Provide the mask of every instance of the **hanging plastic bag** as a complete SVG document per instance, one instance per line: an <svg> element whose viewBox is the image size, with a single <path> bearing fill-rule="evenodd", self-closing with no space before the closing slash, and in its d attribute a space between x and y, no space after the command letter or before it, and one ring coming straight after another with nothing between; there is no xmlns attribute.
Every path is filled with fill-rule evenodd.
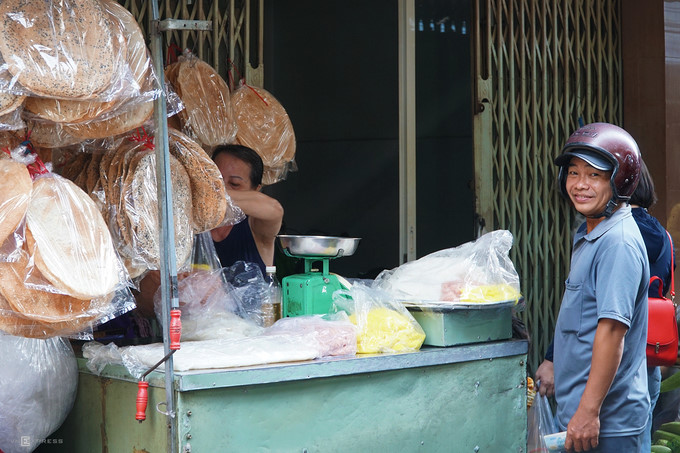
<svg viewBox="0 0 680 453"><path fill-rule="evenodd" d="M544 440L544 436L556 433L558 432L550 404L547 397L541 394L537 390L533 403L528 411L528 424L527 447L527 453L534 453L556 451L549 449ZM540 386L540 381L537 385Z"/></svg>
<svg viewBox="0 0 680 453"><path fill-rule="evenodd" d="M263 185L270 185L286 179L288 172L298 169L295 163L296 143L295 135L292 123L286 111L279 101L269 92L263 88L242 84L232 94L231 99L233 111L237 127L236 139L238 143L253 149L259 154L263 161L264 166Z"/></svg>
<svg viewBox="0 0 680 453"><path fill-rule="evenodd" d="M229 86L214 68L186 50L176 63L169 65L166 69L166 74L173 87L180 97L185 107L178 115L184 133L189 135L202 145L208 148L227 143L234 143L237 130L236 122L233 111Z"/></svg>
<svg viewBox="0 0 680 453"><path fill-rule="evenodd" d="M207 231L195 235L192 251L192 258L191 262L192 270L203 270L214 271L222 268L210 233L211 232Z"/></svg>

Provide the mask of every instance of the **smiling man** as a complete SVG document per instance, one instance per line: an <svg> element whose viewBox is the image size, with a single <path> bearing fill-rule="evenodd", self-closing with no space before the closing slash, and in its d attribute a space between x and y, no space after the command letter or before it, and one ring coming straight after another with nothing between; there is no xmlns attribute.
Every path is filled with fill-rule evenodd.
<svg viewBox="0 0 680 453"><path fill-rule="evenodd" d="M558 181L561 193L586 220L574 237L570 270L557 322L554 343L554 376L558 426L567 431L566 448L572 451L623 452L648 452L651 446L641 444L649 408L645 351L647 332L647 295L649 268L644 242L633 218L628 201L637 184L640 172L640 152L634 139L623 129L608 123L593 123L580 128L571 135L555 162L559 167Z"/></svg>

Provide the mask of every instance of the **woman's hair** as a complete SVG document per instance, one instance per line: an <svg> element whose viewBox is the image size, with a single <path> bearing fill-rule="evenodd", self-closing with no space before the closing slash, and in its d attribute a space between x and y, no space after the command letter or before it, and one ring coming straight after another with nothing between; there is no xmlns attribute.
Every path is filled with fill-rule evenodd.
<svg viewBox="0 0 680 453"><path fill-rule="evenodd" d="M642 159L641 162L640 175L638 184L630 199L629 203L632 205L637 205L647 209L654 205L656 203L657 199L653 180L646 165Z"/></svg>
<svg viewBox="0 0 680 453"><path fill-rule="evenodd" d="M214 162L219 154L226 154L231 155L247 163L250 167L250 179L253 187L258 187L262 182L264 168L262 159L255 151L248 147L236 144L230 144L226 145L219 145L214 149L212 157Z"/></svg>

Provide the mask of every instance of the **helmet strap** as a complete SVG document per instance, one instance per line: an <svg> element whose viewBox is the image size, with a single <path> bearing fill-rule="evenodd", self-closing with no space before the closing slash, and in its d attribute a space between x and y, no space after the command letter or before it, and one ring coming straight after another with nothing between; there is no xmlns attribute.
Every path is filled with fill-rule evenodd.
<svg viewBox="0 0 680 453"><path fill-rule="evenodd" d="M604 210L600 213L595 215L587 216L585 217L590 218L598 218L605 217L609 218L617 208L620 204L613 198L608 201L608 202Z"/></svg>

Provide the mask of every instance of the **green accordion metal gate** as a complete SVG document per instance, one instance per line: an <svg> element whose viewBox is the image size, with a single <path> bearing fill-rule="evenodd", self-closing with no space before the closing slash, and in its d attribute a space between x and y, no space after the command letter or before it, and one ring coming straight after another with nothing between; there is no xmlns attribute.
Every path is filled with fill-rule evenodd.
<svg viewBox="0 0 680 453"><path fill-rule="evenodd" d="M578 1L546 0L476 0L474 6L473 76L475 107L474 121L477 212L486 229L509 229L516 239L511 254L520 276L527 307L521 314L531 334L529 369L535 370L551 340L569 266L572 230L577 223L573 211L556 189L556 169L553 162L570 133L582 122L603 121L622 124L621 7L618 0L582 0Z"/></svg>
<svg viewBox="0 0 680 453"><path fill-rule="evenodd" d="M212 22L213 26L211 31L178 30L165 32L165 44L169 49L190 50L202 60L214 67L225 80L229 80L230 70L233 78L245 77L248 83L255 86L263 86L263 10L264 0L158 0L161 19L196 20ZM148 36L149 18L149 0L117 0L135 16L146 36Z"/></svg>

